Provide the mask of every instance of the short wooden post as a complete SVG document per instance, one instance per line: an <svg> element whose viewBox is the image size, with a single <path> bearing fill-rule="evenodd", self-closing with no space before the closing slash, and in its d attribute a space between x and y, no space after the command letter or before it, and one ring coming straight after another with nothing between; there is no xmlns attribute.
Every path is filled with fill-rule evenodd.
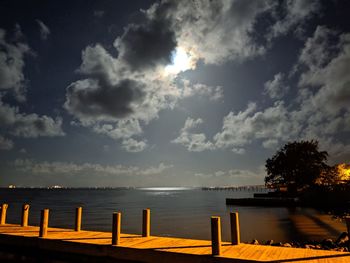
<svg viewBox="0 0 350 263"><path fill-rule="evenodd" d="M142 232L142 236L145 237L149 237L150 235L150 209L144 209L143 212L143 219Z"/></svg>
<svg viewBox="0 0 350 263"><path fill-rule="evenodd" d="M82 212L82 207L78 207L76 208L75 221L75 231L79 231L81 230L81 226Z"/></svg>
<svg viewBox="0 0 350 263"><path fill-rule="evenodd" d="M28 204L23 204L22 209L21 225L23 227L29 226L28 225L28 221L29 211L30 205Z"/></svg>
<svg viewBox="0 0 350 263"><path fill-rule="evenodd" d="M211 219L211 229L212 247L212 255L220 255L221 253L221 224L220 217L214 216L212 216Z"/></svg>
<svg viewBox="0 0 350 263"><path fill-rule="evenodd" d="M41 211L40 228L39 233L39 237L41 237L43 238L47 236L48 225L49 219L49 209L44 209L42 210Z"/></svg>
<svg viewBox="0 0 350 263"><path fill-rule="evenodd" d="M350 216L346 216L345 219L346 224L347 228L348 237L350 237ZM350 240L348 244L348 248L350 251Z"/></svg>
<svg viewBox="0 0 350 263"><path fill-rule="evenodd" d="M6 203L2 204L1 208L1 212L0 225L2 225L6 224L6 219L8 204L4 204Z"/></svg>
<svg viewBox="0 0 350 263"><path fill-rule="evenodd" d="M240 232L239 217L238 212L231 212L230 214L230 218L231 236L231 241L232 245L239 245L240 243Z"/></svg>
<svg viewBox="0 0 350 263"><path fill-rule="evenodd" d="M112 245L118 245L120 244L121 226L121 213L119 212L115 212L113 213L112 228Z"/></svg>

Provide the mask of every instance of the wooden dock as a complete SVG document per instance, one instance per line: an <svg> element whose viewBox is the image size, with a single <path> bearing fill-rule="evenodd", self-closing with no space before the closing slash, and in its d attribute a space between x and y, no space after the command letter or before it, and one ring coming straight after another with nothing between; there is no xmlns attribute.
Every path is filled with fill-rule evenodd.
<svg viewBox="0 0 350 263"><path fill-rule="evenodd" d="M234 223L231 230L235 238L230 242L221 242L220 218L212 217L212 240L200 240L151 236L149 226L150 212L144 212L143 224L146 230L140 235L120 233L120 213L113 214L113 224L117 224L111 232L101 232L80 230L81 224L81 210L77 209L76 227L72 229L51 228L47 227L48 221L48 212L42 211L41 226L27 226L28 210L23 210L22 219L21 225L7 224L3 215L0 227L0 252L9 249L19 254L30 251L37 256L41 254L52 255L69 255L68 258L76 257L75 262L161 262L171 263L176 262L184 263L188 262L205 263L213 262L217 263L242 262L264 262L323 263L330 262L339 263L350 263L350 253L321 250L255 245L240 243L239 234L238 214L232 213L231 217ZM79 257L90 258L91 261L79 260Z"/></svg>
<svg viewBox="0 0 350 263"><path fill-rule="evenodd" d="M20 247L21 250L25 248L31 250L39 250L51 251L55 253L70 253L96 257L143 262L228 262L306 262L310 263L323 262L346 263L350 262L350 253L344 253L331 251L294 248L290 248L245 244L233 245L227 242L222 242L222 252L220 256L212 256L211 241L150 236L145 238L140 235L122 234L119 246L111 246L112 234L105 232L83 231L78 232L71 229L48 228L48 232L46 238L38 238L39 227L32 226L22 227L18 225L7 224L0 226L0 245L13 246Z"/></svg>

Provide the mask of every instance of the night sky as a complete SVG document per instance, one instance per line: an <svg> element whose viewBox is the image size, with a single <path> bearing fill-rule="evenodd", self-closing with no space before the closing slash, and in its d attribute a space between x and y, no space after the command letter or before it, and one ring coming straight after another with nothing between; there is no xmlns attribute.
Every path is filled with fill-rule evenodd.
<svg viewBox="0 0 350 263"><path fill-rule="evenodd" d="M82 1L29 1L1 0L0 5L0 186L46 186L57 185L77 187L112 186L194 186L263 184L265 160L288 141L314 139L319 141L321 149L329 152L329 165L350 161L350 3L346 0L296 0L168 1Z"/></svg>

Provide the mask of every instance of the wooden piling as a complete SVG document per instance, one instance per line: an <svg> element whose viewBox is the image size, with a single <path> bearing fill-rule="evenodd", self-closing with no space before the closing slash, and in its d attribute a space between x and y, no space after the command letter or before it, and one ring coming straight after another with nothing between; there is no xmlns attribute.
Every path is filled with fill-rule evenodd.
<svg viewBox="0 0 350 263"><path fill-rule="evenodd" d="M231 212L230 215L230 223L231 241L232 245L239 245L240 243L240 232L239 217L238 212Z"/></svg>
<svg viewBox="0 0 350 263"><path fill-rule="evenodd" d="M28 221L29 211L30 205L28 204L23 204L22 209L21 225L23 227L27 227L28 225Z"/></svg>
<svg viewBox="0 0 350 263"><path fill-rule="evenodd" d="M211 229L212 247L212 255L220 255L221 253L221 224L220 217L214 216L212 216L211 219Z"/></svg>
<svg viewBox="0 0 350 263"><path fill-rule="evenodd" d="M118 245L120 244L121 228L121 213L119 212L115 212L113 213L112 228L112 245Z"/></svg>
<svg viewBox="0 0 350 263"><path fill-rule="evenodd" d="M40 228L39 233L39 237L41 237L43 238L47 236L48 225L49 219L49 209L44 209L42 210L41 211Z"/></svg>
<svg viewBox="0 0 350 263"><path fill-rule="evenodd" d="M142 232L142 236L145 237L149 237L150 235L150 208L149 210L148 208L143 210L143 217Z"/></svg>
<svg viewBox="0 0 350 263"><path fill-rule="evenodd" d="M350 236L350 216L346 216L345 219L346 224L347 228L347 231Z"/></svg>
<svg viewBox="0 0 350 263"><path fill-rule="evenodd" d="M82 207L78 207L76 208L75 221L75 231L79 231L78 232L81 230L81 226L82 212Z"/></svg>
<svg viewBox="0 0 350 263"><path fill-rule="evenodd" d="M6 203L2 204L1 209L0 225L5 225L6 223L6 219L8 204L4 204Z"/></svg>

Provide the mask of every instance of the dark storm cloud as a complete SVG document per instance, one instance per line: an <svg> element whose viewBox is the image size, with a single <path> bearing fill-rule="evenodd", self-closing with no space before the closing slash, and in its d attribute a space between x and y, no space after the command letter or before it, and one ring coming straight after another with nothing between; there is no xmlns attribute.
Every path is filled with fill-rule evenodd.
<svg viewBox="0 0 350 263"><path fill-rule="evenodd" d="M89 46L83 51L82 58L82 64L78 70L88 78L72 83L67 89L65 108L82 122L105 121L116 120L129 117L135 112L136 105L140 106L144 101L148 92L153 88L149 87L155 84L147 78L152 75L148 70L154 70L159 65L165 65L171 63L171 56L172 52L176 47L175 33L171 30L169 21L163 17L150 17L143 13L143 23L139 24L129 24L121 37L117 38L114 44L118 52L118 56L116 58L107 52L105 48L98 44L94 46ZM149 101L144 105L151 105L155 103L155 108L159 107L159 103L165 99L160 98ZM134 77L136 72L141 73L146 75L146 70L148 77ZM158 112L151 109L150 114L156 115ZM146 112L138 115L147 115Z"/></svg>
<svg viewBox="0 0 350 263"><path fill-rule="evenodd" d="M133 103L141 102L145 96L143 83L139 81L130 79L123 76L123 69L120 69L120 65L117 60L113 57L100 45L86 47L82 54L83 62L78 71L87 77L87 79L80 80L73 83L67 87L66 100L64 107L72 114L84 122L107 120L115 120L126 117L134 112Z"/></svg>
<svg viewBox="0 0 350 263"><path fill-rule="evenodd" d="M95 117L102 116L114 118L122 118L133 113L132 103L139 101L144 97L143 86L142 84L132 80L127 79L120 81L117 85L112 85L103 79L102 78L97 81L93 80L77 81L67 88L67 100L65 104L67 110L83 117ZM83 87L87 83L88 88Z"/></svg>
<svg viewBox="0 0 350 263"><path fill-rule="evenodd" d="M132 24L127 27L123 35L117 39L115 45L119 52L119 57L127 63L132 70L140 70L154 67L160 64L163 65L171 64L171 56L172 52L176 47L176 41L175 34L171 29L170 24L167 20L157 19L150 21L143 25L138 25Z"/></svg>

